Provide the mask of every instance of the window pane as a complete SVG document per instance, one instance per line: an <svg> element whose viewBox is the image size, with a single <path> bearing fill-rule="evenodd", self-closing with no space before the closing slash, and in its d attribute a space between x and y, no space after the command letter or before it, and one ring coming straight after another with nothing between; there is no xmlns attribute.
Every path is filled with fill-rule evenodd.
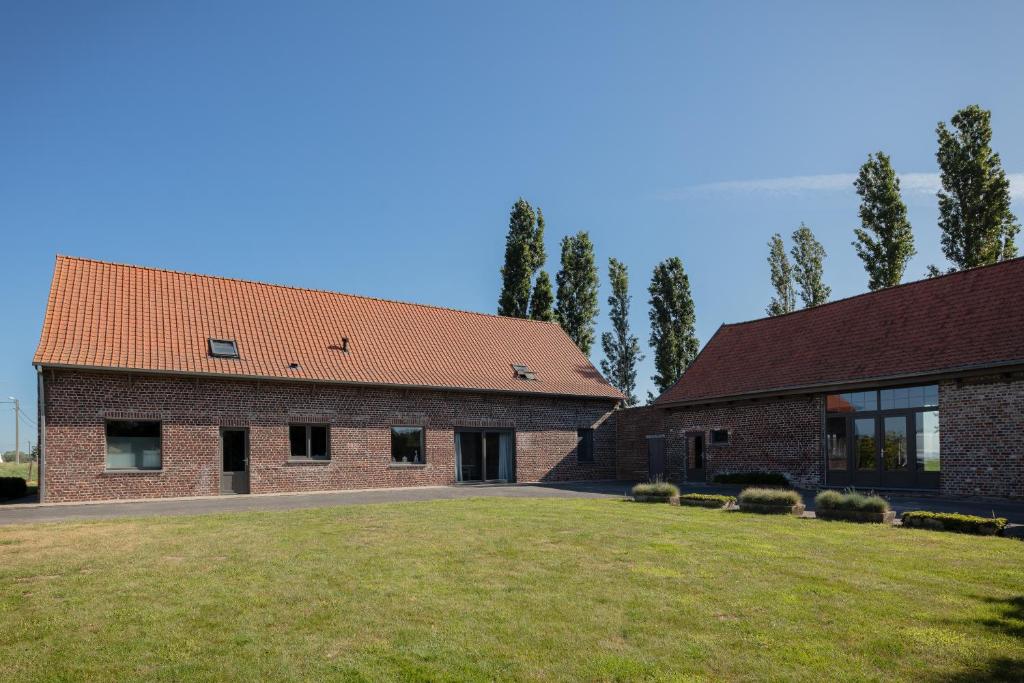
<svg viewBox="0 0 1024 683"><path fill-rule="evenodd" d="M392 458L393 462L423 463L423 427L392 427L391 431L392 451Z"/></svg>
<svg viewBox="0 0 1024 683"><path fill-rule="evenodd" d="M713 430L711 433L711 437L712 443L719 444L727 444L729 441L729 430Z"/></svg>
<svg viewBox="0 0 1024 683"><path fill-rule="evenodd" d="M833 394L827 396L826 403L828 412L853 412L854 408L847 398L850 394Z"/></svg>
<svg viewBox="0 0 1024 683"><path fill-rule="evenodd" d="M884 423L883 462L886 470L893 470L906 469L908 465L907 434L907 418L902 415L898 416L885 417Z"/></svg>
<svg viewBox="0 0 1024 683"><path fill-rule="evenodd" d="M917 451L917 466L919 470L934 472L940 472L940 436L939 411L927 411L915 414L916 447Z"/></svg>
<svg viewBox="0 0 1024 683"><path fill-rule="evenodd" d="M306 425L290 425L289 429L290 447L290 453L292 457L307 457Z"/></svg>
<svg viewBox="0 0 1024 683"><path fill-rule="evenodd" d="M857 465L857 469L866 470L876 469L876 450L875 419L856 419L854 423L854 441Z"/></svg>
<svg viewBox="0 0 1024 683"><path fill-rule="evenodd" d="M938 385L930 385L923 388L924 390L924 400L921 407L937 407L939 404L939 389Z"/></svg>
<svg viewBox="0 0 1024 683"><path fill-rule="evenodd" d="M832 470L846 470L848 465L847 450L847 423L845 417L829 418L827 422L826 441L828 468Z"/></svg>
<svg viewBox="0 0 1024 683"><path fill-rule="evenodd" d="M159 469L161 465L161 452L160 423L155 421L111 421L106 424L107 450L106 465L107 469Z"/></svg>
<svg viewBox="0 0 1024 683"><path fill-rule="evenodd" d="M840 394L828 395L826 401L828 412L855 412L874 411L878 409L877 398L877 391L868 391L866 392L851 392Z"/></svg>
<svg viewBox="0 0 1024 683"><path fill-rule="evenodd" d="M328 444L328 428L325 426L310 426L311 457L318 459L329 459Z"/></svg>
<svg viewBox="0 0 1024 683"><path fill-rule="evenodd" d="M238 357L236 342L232 340L220 340L210 339L210 352L212 356L231 357Z"/></svg>

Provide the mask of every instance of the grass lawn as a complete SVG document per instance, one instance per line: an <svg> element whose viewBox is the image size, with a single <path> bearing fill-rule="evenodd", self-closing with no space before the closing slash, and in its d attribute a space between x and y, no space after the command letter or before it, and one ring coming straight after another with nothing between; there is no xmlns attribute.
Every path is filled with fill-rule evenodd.
<svg viewBox="0 0 1024 683"><path fill-rule="evenodd" d="M35 485L38 474L35 463L26 463L0 462L0 477L18 477L26 479L31 484ZM31 465L31 474L30 470Z"/></svg>
<svg viewBox="0 0 1024 683"><path fill-rule="evenodd" d="M491 498L275 512L0 527L0 663L3 680L189 680L362 679L705 680L1009 680L1024 673L1024 543L1014 540L613 501Z"/></svg>

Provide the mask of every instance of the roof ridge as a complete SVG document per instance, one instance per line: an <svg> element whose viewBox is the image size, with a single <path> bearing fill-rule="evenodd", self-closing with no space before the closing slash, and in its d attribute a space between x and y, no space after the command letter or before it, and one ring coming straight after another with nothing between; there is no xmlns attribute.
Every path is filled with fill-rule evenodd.
<svg viewBox="0 0 1024 683"><path fill-rule="evenodd" d="M985 269L991 269L1019 262L1024 261L1024 256L1022 256L976 267L948 272L932 277L926 277L877 290L864 292L833 300L811 307L807 307L775 316L768 315L757 318L728 323L722 323L722 327L731 327L751 324L763 321L781 319L818 310L825 307L869 296L877 295L907 287L918 286Z"/></svg>
<svg viewBox="0 0 1024 683"><path fill-rule="evenodd" d="M291 290L325 294L425 308L486 317L547 325L558 325L555 322L480 312L452 307L357 294L325 289L275 283L259 280L208 274L105 260L57 253L56 260L72 260L147 271L165 273L233 282L245 283Z"/></svg>

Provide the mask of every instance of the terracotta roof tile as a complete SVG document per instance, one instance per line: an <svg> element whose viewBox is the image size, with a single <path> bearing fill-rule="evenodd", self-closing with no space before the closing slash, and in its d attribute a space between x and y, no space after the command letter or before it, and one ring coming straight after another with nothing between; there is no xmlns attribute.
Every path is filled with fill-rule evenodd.
<svg viewBox="0 0 1024 683"><path fill-rule="evenodd" d="M970 368L1024 363L1024 259L1016 259L989 266L907 284L830 303L781 316L721 326L680 380L657 399L658 404L684 403L838 383L938 373Z"/></svg>
<svg viewBox="0 0 1024 683"><path fill-rule="evenodd" d="M58 256L40 342L33 361L37 365L107 368L369 384L415 386L537 394L621 398L557 325L546 323L352 295ZM241 359L212 358L207 352L210 338L236 339ZM522 362L537 374L537 381L518 380L510 366ZM348 337L350 353L328 349ZM293 361L302 365L298 371L287 368Z"/></svg>

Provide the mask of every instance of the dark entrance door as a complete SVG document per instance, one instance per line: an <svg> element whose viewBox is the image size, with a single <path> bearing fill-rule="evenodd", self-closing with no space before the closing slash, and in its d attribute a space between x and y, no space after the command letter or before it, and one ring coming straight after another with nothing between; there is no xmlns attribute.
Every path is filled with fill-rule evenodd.
<svg viewBox="0 0 1024 683"><path fill-rule="evenodd" d="M504 431L465 430L456 432L458 451L458 463L457 482L512 481L514 477L513 471L512 432Z"/></svg>
<svg viewBox="0 0 1024 683"><path fill-rule="evenodd" d="M649 478L651 481L664 480L666 475L665 439L662 435L647 436L648 459L649 465Z"/></svg>
<svg viewBox="0 0 1024 683"><path fill-rule="evenodd" d="M687 443L687 481L692 482L706 482L705 465L705 438L703 433L688 434Z"/></svg>
<svg viewBox="0 0 1024 683"><path fill-rule="evenodd" d="M247 431L243 429L230 429L226 428L221 430L222 458L221 494L246 494L250 492L248 465L248 446Z"/></svg>

